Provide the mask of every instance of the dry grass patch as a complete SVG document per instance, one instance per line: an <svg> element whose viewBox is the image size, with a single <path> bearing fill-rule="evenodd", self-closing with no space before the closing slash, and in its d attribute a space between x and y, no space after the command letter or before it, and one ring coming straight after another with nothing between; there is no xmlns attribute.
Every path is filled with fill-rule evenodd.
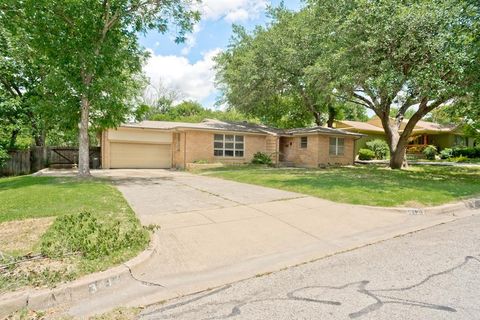
<svg viewBox="0 0 480 320"><path fill-rule="evenodd" d="M54 219L53 217L29 219L18 221L11 221L0 223L0 252L12 255L24 255L32 251L39 242L41 237L52 223L53 223Z"/></svg>

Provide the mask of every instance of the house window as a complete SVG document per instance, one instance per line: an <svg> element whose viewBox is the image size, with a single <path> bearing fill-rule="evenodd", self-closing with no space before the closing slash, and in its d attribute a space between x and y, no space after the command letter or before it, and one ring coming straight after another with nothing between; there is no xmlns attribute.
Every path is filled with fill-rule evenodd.
<svg viewBox="0 0 480 320"><path fill-rule="evenodd" d="M244 157L244 136L237 135L221 134L214 134L214 156L221 157Z"/></svg>
<svg viewBox="0 0 480 320"><path fill-rule="evenodd" d="M455 138L455 145L458 146L465 146L467 145L466 140L466 138L465 137L456 135Z"/></svg>
<svg viewBox="0 0 480 320"><path fill-rule="evenodd" d="M345 139L343 138L332 137L330 138L329 149L329 154L335 156L340 156L344 155L344 145Z"/></svg>
<svg viewBox="0 0 480 320"><path fill-rule="evenodd" d="M301 137L300 146L302 148L307 148L308 144L308 137L304 136L306 137Z"/></svg>

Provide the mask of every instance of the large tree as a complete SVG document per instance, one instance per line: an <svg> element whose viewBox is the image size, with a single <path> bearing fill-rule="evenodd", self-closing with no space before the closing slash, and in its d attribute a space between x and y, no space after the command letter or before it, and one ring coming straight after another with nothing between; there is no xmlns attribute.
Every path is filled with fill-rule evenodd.
<svg viewBox="0 0 480 320"><path fill-rule="evenodd" d="M35 60L32 56L32 50L21 42L18 36L11 35L0 23L0 118L2 125L0 129L0 143L6 147L12 149L17 147L17 138L20 136L31 136L34 144L41 147L44 143L44 126L37 113L38 109L38 88L42 85L41 59ZM27 142L27 147L31 144Z"/></svg>
<svg viewBox="0 0 480 320"><path fill-rule="evenodd" d="M183 41L186 32L191 31L193 23L199 18L197 11L192 11L191 0L60 0L56 1L44 0L7 0L2 7L4 14L0 16L13 33L20 28L27 31L29 35L23 39L42 56L50 69L45 81L49 84L48 89L56 88L50 95L51 101L57 101L68 121L78 122L79 140L79 176L89 176L89 127L91 122L99 128L118 125L125 118L129 103L138 93L142 86L141 71L146 54L137 41L137 34L152 29L163 33L175 24L178 34L176 42ZM50 105L51 111L58 112L56 105Z"/></svg>
<svg viewBox="0 0 480 320"><path fill-rule="evenodd" d="M373 111L381 120L385 131L391 154L390 166L395 169L402 167L408 140L417 122L430 112L443 105L460 101L470 94L473 87L479 83L479 74L471 70L478 66L478 47L474 44L478 36L478 22L480 11L478 2L457 0L377 0L333 1L310 1L310 6L316 10L316 19L324 28L324 33L330 36L324 42L327 52L310 71L311 75L320 79L333 75L336 80L335 93ZM414 111L402 131L405 115L410 110ZM396 111L392 120L391 112L394 107Z"/></svg>
<svg viewBox="0 0 480 320"><path fill-rule="evenodd" d="M309 82L305 75L306 68L313 63L319 55L319 46L311 45L319 42L319 34L309 31L308 21L310 12L305 11L298 14L288 11L281 7L270 11L272 22L266 27L258 27L250 34L242 27L234 26L234 35L227 50L216 58L217 84L223 95L223 102L243 112L258 117L268 124L279 126L301 126L310 125L313 121L318 125L323 125L328 117L328 109L333 107L328 95L316 88L315 84Z"/></svg>

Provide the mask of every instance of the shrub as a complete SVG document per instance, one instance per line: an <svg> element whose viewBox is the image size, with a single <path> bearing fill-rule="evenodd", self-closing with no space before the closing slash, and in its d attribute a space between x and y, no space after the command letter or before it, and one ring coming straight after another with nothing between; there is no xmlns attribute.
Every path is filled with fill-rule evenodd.
<svg viewBox="0 0 480 320"><path fill-rule="evenodd" d="M10 157L7 151L0 146L0 168L2 168L5 164L6 162Z"/></svg>
<svg viewBox="0 0 480 320"><path fill-rule="evenodd" d="M461 163L468 162L469 158L468 158L464 156L458 156L460 157L449 158L448 161L450 162L454 162Z"/></svg>
<svg viewBox="0 0 480 320"><path fill-rule="evenodd" d="M446 148L441 151L440 151L439 155L440 153L440 158L443 159L450 159L453 155L453 150L450 148Z"/></svg>
<svg viewBox="0 0 480 320"><path fill-rule="evenodd" d="M453 157L458 157L462 156L470 158L480 158L480 147L476 146L478 147L454 147L452 153Z"/></svg>
<svg viewBox="0 0 480 320"><path fill-rule="evenodd" d="M381 160L386 159L389 155L389 147L385 140L380 139L376 139L366 143L367 147L374 152L375 156L375 158Z"/></svg>
<svg viewBox="0 0 480 320"><path fill-rule="evenodd" d="M270 165L272 164L272 160L270 156L268 154L260 152L256 152L258 153L255 153L251 162L253 164L261 164Z"/></svg>
<svg viewBox="0 0 480 320"><path fill-rule="evenodd" d="M146 230L140 227L132 226L127 230L122 230L119 220L114 221L102 222L89 212L80 212L82 213L70 214L58 217L52 225L42 237L41 242L41 251L44 255L52 258L57 257L62 257L68 254L74 253L78 253L90 260L114 254L126 248L136 248L145 246L148 241L148 234Z"/></svg>
<svg viewBox="0 0 480 320"><path fill-rule="evenodd" d="M360 149L358 155L360 160L371 160L375 158L375 152L369 149Z"/></svg>
<svg viewBox="0 0 480 320"><path fill-rule="evenodd" d="M431 160L435 160L435 156L437 155L437 150L436 146L432 145L427 145L423 150L423 154L425 155L426 159Z"/></svg>

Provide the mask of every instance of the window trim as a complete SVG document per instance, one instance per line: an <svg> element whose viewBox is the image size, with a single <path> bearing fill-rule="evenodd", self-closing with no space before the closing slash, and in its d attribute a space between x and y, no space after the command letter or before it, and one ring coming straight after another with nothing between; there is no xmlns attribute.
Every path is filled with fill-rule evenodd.
<svg viewBox="0 0 480 320"><path fill-rule="evenodd" d="M226 133L215 133L213 137L213 156L219 158L227 158L229 159L236 158L238 159L245 158L245 135L241 135ZM227 142L226 140L226 136L233 136L233 141L227 141L233 144L233 148L226 148L225 146ZM215 147L215 143L220 143L218 142L222 143L222 148ZM233 155L226 155L226 151L233 151ZM222 151L222 155L215 155L216 151ZM242 144L242 149L237 149L238 144ZM237 152L242 152L242 156L236 156ZM216 136L222 136L222 140L216 139ZM237 141L237 137L242 137L241 141Z"/></svg>
<svg viewBox="0 0 480 320"><path fill-rule="evenodd" d="M301 136L300 139L300 148L303 149L307 149L308 147L308 136ZM305 141L302 140L306 139L305 140Z"/></svg>
<svg viewBox="0 0 480 320"><path fill-rule="evenodd" d="M330 137L329 140L329 156L336 156L334 157L344 156L345 154L345 138L343 137ZM332 144L331 143L332 139L335 139L335 153L332 153L331 151L331 147L334 145ZM343 140L342 152L340 155L339 150L339 140Z"/></svg>

